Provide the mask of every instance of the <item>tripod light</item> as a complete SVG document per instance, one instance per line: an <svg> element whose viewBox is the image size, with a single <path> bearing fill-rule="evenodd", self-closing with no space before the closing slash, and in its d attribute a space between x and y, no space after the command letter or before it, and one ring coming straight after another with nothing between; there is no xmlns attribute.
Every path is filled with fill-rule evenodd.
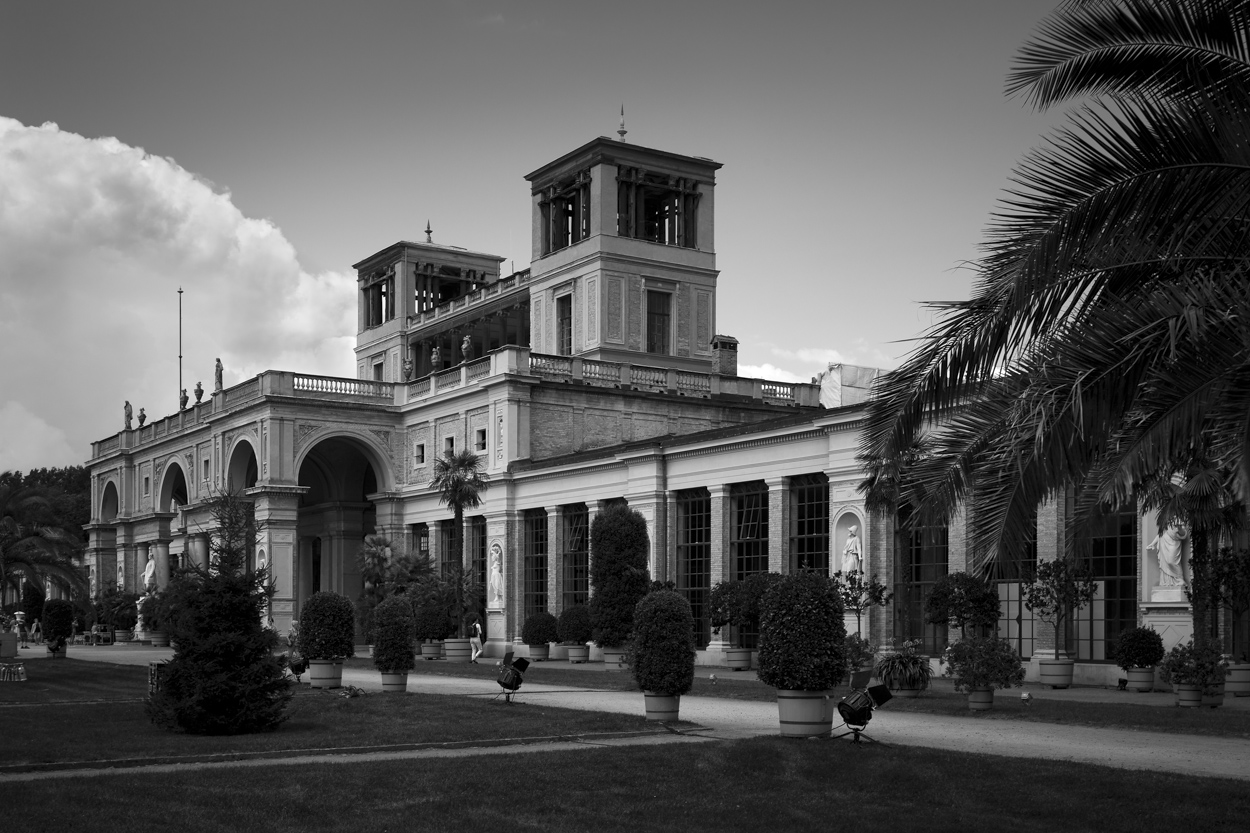
<svg viewBox="0 0 1250 833"><path fill-rule="evenodd" d="M878 685L863 689L854 690L837 705L838 714L841 716L848 731L833 737L842 737L848 734L853 734L853 742L861 742L861 736L872 717L873 711L893 697L886 685Z"/></svg>
<svg viewBox="0 0 1250 833"><path fill-rule="evenodd" d="M513 660L513 651L508 651L503 659L499 664L500 671L497 681L503 690L505 701L510 704L514 695L522 684L524 673L530 664L528 660L524 658Z"/></svg>

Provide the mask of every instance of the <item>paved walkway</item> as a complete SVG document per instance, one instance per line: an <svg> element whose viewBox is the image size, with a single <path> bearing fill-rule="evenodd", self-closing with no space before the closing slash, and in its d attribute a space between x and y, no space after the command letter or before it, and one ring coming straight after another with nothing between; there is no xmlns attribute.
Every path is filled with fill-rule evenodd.
<svg viewBox="0 0 1250 833"><path fill-rule="evenodd" d="M1098 728L1008 720L979 720L928 714L893 712L887 707L875 712L869 734L882 742L978 753L1075 761L1118 767L1250 780L1250 740L1156 732ZM684 696L681 702L681 718L707 728L695 734L706 739L731 739L778 735L776 703ZM607 673L598 665L563 665L586 673L586 687L546 685L540 682L542 665L533 666L519 694L519 701L569 708L642 715L644 706L638 693L594 689L594 675ZM1035 698L1161 705L1168 696L1160 693L1142 694L1089 687L1054 690L1026 685ZM492 698L501 691L494 680L433 675L411 675L408 690ZM172 656L172 650L127 646L93 648L74 646L70 650L75 659L137 665ZM379 674L367 669L345 668L344 682L370 692L380 690ZM727 679L754 679L725 669L699 667L697 674ZM1250 698L1226 698L1224 709L1250 711ZM439 754L497 754L517 748L496 747ZM431 751L383 754L389 757L431 757ZM37 659L44 653L33 651L22 659ZM520 749L532 752L536 747L528 744ZM673 741L693 740L672 735ZM283 762L267 759L267 765ZM1017 695L1001 692L1000 697Z"/></svg>

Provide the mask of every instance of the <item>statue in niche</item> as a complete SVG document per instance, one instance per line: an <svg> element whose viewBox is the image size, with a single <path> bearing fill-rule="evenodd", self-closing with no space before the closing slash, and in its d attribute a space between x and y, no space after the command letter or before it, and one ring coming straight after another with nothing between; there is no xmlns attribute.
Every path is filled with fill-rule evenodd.
<svg viewBox="0 0 1250 833"><path fill-rule="evenodd" d="M431 368L433 372L441 369L441 351L438 345L434 345L431 349Z"/></svg>
<svg viewBox="0 0 1250 833"><path fill-rule="evenodd" d="M128 400L124 402L124 426L125 430L132 430L132 425L133 413L131 405Z"/></svg>
<svg viewBox="0 0 1250 833"><path fill-rule="evenodd" d="M214 380L214 392L219 392L223 390L223 374L224 370L220 358L215 359Z"/></svg>
<svg viewBox="0 0 1250 833"><path fill-rule="evenodd" d="M146 420L146 416L144 408L140 407L138 415L138 421L139 427L143 426Z"/></svg>
<svg viewBox="0 0 1250 833"><path fill-rule="evenodd" d="M204 391L201 382L197 381L196 385L194 389L195 400L196 404L200 404Z"/></svg>
<svg viewBox="0 0 1250 833"><path fill-rule="evenodd" d="M402 374L405 381L410 380L413 374L414 369L414 365L411 359L404 359L402 363Z"/></svg>
<svg viewBox="0 0 1250 833"><path fill-rule="evenodd" d="M179 402L180 406L180 410L185 410L187 406L189 399L186 388L182 388L180 393Z"/></svg>
<svg viewBox="0 0 1250 833"><path fill-rule="evenodd" d="M1177 587L1185 585L1184 569L1182 563L1184 541L1189 537L1189 531L1185 525L1174 520L1169 526L1159 532L1157 536L1146 546L1147 552L1157 549L1160 571L1159 585L1166 587Z"/></svg>
<svg viewBox="0 0 1250 833"><path fill-rule="evenodd" d="M862 555L861 544L857 534L857 525L850 525L848 532L848 537L842 553L842 572L847 573L854 571L862 572Z"/></svg>
<svg viewBox="0 0 1250 833"><path fill-rule="evenodd" d="M502 548L496 541L491 548L490 573L488 586L492 605L502 605L504 598L504 592L502 570Z"/></svg>
<svg viewBox="0 0 1250 833"><path fill-rule="evenodd" d="M156 576L156 563L154 558L149 551L148 557L143 576L143 588L148 594L157 588Z"/></svg>
<svg viewBox="0 0 1250 833"><path fill-rule="evenodd" d="M472 341L471 336L466 334L462 340L461 345L462 361L469 361L472 348Z"/></svg>

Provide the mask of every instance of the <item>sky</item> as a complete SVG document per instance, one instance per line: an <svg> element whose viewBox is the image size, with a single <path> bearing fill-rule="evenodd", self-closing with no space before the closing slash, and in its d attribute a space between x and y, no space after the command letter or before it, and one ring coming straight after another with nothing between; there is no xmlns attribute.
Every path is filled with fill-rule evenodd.
<svg viewBox="0 0 1250 833"><path fill-rule="evenodd" d="M524 175L599 135L615 136L624 105L628 142L720 161L716 190L717 331L738 338L740 375L803 382L837 361L892 369L933 321L925 302L967 298L985 228L1021 157L1062 120L1002 93L1014 54L1055 4L1049 0L823 0L742 4L719 1L603 3L509 0L374 2L0 2L0 470L82 464L91 444L122 428L124 400L156 420L177 410L180 327L183 387L211 389L214 359L221 357L227 387L267 369L354 376L355 280L350 265L399 240L421 240L428 220L435 242L501 255L506 269L530 264L530 196Z"/></svg>

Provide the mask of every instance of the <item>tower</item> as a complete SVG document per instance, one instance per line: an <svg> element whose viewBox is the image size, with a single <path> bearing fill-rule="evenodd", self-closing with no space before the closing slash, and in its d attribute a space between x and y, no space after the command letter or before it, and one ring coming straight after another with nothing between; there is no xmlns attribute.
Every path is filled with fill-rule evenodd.
<svg viewBox="0 0 1250 833"><path fill-rule="evenodd" d="M600 137L525 176L532 188L532 255L530 289L530 339L534 352L712 373L717 269L714 248L714 175L720 164L709 159L656 150Z"/></svg>

